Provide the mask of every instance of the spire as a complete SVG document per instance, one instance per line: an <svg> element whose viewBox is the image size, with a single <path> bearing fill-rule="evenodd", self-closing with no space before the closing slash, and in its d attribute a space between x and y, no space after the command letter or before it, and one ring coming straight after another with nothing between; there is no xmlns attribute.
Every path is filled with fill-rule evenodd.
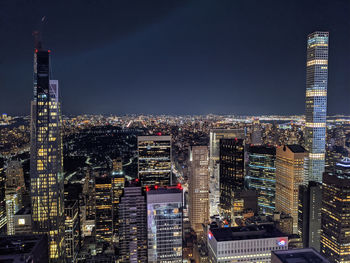
<svg viewBox="0 0 350 263"><path fill-rule="evenodd" d="M41 50L42 48L41 35L40 31L33 31L33 34L32 34L34 37L34 45L35 49Z"/></svg>

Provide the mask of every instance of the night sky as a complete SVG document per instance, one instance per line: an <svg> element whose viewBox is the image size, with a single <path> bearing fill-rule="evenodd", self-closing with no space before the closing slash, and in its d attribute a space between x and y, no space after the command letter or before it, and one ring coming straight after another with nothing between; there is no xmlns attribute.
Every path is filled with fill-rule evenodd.
<svg viewBox="0 0 350 263"><path fill-rule="evenodd" d="M122 0L56 0L1 0L0 5L0 91L0 112L29 115L33 88L33 43L32 30L43 28L43 46L51 50L53 79L59 80L63 114L97 113L128 114L134 113L155 114L284 114L304 114L306 62L306 35L317 30L330 32L329 80L328 85L328 114L350 114L350 1L328 0L211 0L186 1L180 0ZM45 16L42 26L41 19Z"/></svg>

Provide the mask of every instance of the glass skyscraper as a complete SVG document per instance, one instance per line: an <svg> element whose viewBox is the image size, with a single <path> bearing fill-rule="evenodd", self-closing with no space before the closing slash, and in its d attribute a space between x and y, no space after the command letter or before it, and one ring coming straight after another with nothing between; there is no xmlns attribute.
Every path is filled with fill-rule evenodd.
<svg viewBox="0 0 350 263"><path fill-rule="evenodd" d="M275 167L276 151L275 147L261 146L253 146L255 145L249 147L248 154L248 160L246 181L249 189L257 190L258 194L258 205L259 213L265 215L273 215L275 208L275 194L276 188Z"/></svg>
<svg viewBox="0 0 350 263"><path fill-rule="evenodd" d="M33 234L48 234L50 262L62 262L64 257L64 183L62 168L62 147L60 129L61 123L60 110L60 106L58 98L58 80L50 80L50 51L42 49L40 42L36 47L34 55L34 95L32 103L31 120L31 157L30 166L31 188L32 218Z"/></svg>
<svg viewBox="0 0 350 263"><path fill-rule="evenodd" d="M327 101L327 90L328 68L328 48L329 32L314 32L308 36L307 47L307 62L306 91L306 108L305 131L305 144L306 148L309 152L309 160L308 177L310 181L322 182L322 173L324 172L325 160L325 149L326 127Z"/></svg>
<svg viewBox="0 0 350 263"><path fill-rule="evenodd" d="M183 203L183 197L182 186L177 187L161 188L156 187L151 190L146 187L147 195L147 220L148 242L148 263L166 263L170 262L175 263L182 263L182 225L183 215L182 211Z"/></svg>

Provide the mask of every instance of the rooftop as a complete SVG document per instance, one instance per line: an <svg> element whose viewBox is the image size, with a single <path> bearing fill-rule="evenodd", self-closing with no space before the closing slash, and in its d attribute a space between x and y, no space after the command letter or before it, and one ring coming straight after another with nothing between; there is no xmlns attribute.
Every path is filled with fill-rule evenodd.
<svg viewBox="0 0 350 263"><path fill-rule="evenodd" d="M294 153L302 153L306 152L305 148L300 145L295 144L293 145L285 145Z"/></svg>
<svg viewBox="0 0 350 263"><path fill-rule="evenodd" d="M273 225L269 224L262 224L260 225L252 225L240 227L219 228L215 228L210 230L212 234L218 242L239 240L252 239L274 238L275 237L286 237L286 235L276 229Z"/></svg>
<svg viewBox="0 0 350 263"><path fill-rule="evenodd" d="M277 257L281 262L286 263L325 263L330 262L322 256L317 251L312 248L305 248L303 249L286 250L282 251L273 251L271 255Z"/></svg>

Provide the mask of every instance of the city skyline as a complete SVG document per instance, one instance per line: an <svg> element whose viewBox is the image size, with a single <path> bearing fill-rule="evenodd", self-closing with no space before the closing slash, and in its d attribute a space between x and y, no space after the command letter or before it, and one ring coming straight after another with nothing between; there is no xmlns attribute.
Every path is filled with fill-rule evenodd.
<svg viewBox="0 0 350 263"><path fill-rule="evenodd" d="M30 109L26 105L32 77L30 73L31 31L42 29L45 46L52 49L52 57L55 63L54 78L60 79L64 114L96 113L111 114L131 114L135 113L156 114L290 114L300 114L304 113L306 52L305 41L308 34L317 30L330 31L330 40L328 114L350 114L346 101L350 81L347 73L349 53L346 48L350 44L346 16L350 4L338 0L335 6L329 1L317 1L317 12L312 12L315 1L298 1L288 4L266 1L262 3L251 1L247 2L239 1L235 4L225 1L213 4L209 1L199 4L195 1L178 1L174 3L162 3L156 0L153 5L136 5L107 2L103 5L98 5L92 1L87 4L77 1L68 12L62 2L49 5L42 3L35 11L30 4L4 3L1 10L6 22L0 29L0 33L9 33L0 53L0 76L3 92L0 111L12 114L28 114ZM278 95L288 93L288 99L279 99ZM212 96L213 92L222 93L226 96ZM86 15L93 10L97 13L92 16ZM11 101L5 99L9 96L15 98ZM260 45L255 45L257 38ZM140 17L136 22L134 16ZM60 17L63 13L65 21ZM14 78L20 74L22 78ZM126 26L120 28L120 23ZM120 10L114 15L116 9Z"/></svg>

